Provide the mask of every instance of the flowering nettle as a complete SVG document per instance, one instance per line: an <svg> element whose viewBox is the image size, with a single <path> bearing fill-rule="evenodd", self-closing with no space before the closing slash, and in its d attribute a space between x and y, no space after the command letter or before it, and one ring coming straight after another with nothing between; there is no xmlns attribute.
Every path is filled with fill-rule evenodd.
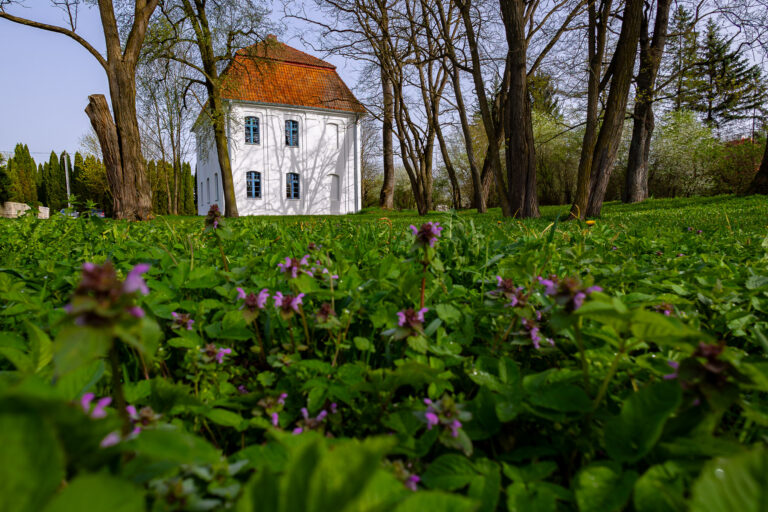
<svg viewBox="0 0 768 512"><path fill-rule="evenodd" d="M285 295L278 290L273 297L276 308L284 319L288 319L295 313L300 312L299 307L302 303L302 299L306 295L302 292L295 296L289 294Z"/></svg>
<svg viewBox="0 0 768 512"><path fill-rule="evenodd" d="M204 347L200 349L202 356L203 361L206 363L211 363L214 361L218 364L223 364L225 356L229 355L233 352L231 348L227 348L217 347L214 343L209 343Z"/></svg>
<svg viewBox="0 0 768 512"><path fill-rule="evenodd" d="M219 209L217 204L212 204L209 210L205 219L205 224L206 228L217 229L220 223L221 213Z"/></svg>
<svg viewBox="0 0 768 512"><path fill-rule="evenodd" d="M257 318L260 311L265 309L268 300L270 296L270 291L266 288L262 289L257 295L252 292L246 293L244 289L240 287L237 288L238 294L237 300L243 300L243 304L239 307L243 311L246 322L251 322Z"/></svg>
<svg viewBox="0 0 768 512"><path fill-rule="evenodd" d="M545 287L545 295L553 297L557 303L565 307L569 311L574 311L580 308L588 296L595 292L601 292L602 288L598 286L593 286L584 288L582 282L575 278L567 277L561 279L554 275L550 275L549 278L538 277L539 283Z"/></svg>
<svg viewBox="0 0 768 512"><path fill-rule="evenodd" d="M120 442L136 438L143 428L156 424L160 417L149 407L143 407L139 412L134 405L128 405L125 409L128 414L130 422L130 430L127 435L123 435L118 431L114 431L105 436L100 443L101 448L106 448L114 445ZM103 397L97 400L95 406L92 403L95 397L94 393L84 393L80 400L80 405L85 414L89 415L93 419L102 419L107 417L107 412L106 407L112 403L112 397Z"/></svg>
<svg viewBox="0 0 768 512"><path fill-rule="evenodd" d="M415 238L415 244L424 247L428 246L430 247L434 247L435 243L440 236L443 229L443 227L439 225L439 222L426 222L419 228L413 225L409 226Z"/></svg>
<svg viewBox="0 0 768 512"><path fill-rule="evenodd" d="M258 404L270 418L270 422L275 428L279 427L279 413L283 410L288 394L283 392L276 398L270 397L266 397L259 400Z"/></svg>
<svg viewBox="0 0 768 512"><path fill-rule="evenodd" d="M296 279L300 273L304 273L311 276L313 275L312 271L308 268L309 264L309 255L306 255L299 259L291 257L286 257L284 263L278 263L278 267L282 273L286 274L286 277Z"/></svg>
<svg viewBox="0 0 768 512"><path fill-rule="evenodd" d="M429 431L435 428L441 428L441 441L448 446L459 447L466 450L465 443L470 442L462 430L463 422L469 421L472 417L471 413L463 410L463 406L458 404L449 396L445 396L436 402L426 397L423 401L427 407L426 410L420 413ZM459 439L461 435L463 439Z"/></svg>
<svg viewBox="0 0 768 512"><path fill-rule="evenodd" d="M106 326L127 318L140 318L144 316L144 311L133 302L138 294L149 294L149 289L141 276L151 268L148 264L138 264L128 273L124 281L120 281L111 262L107 262L101 265L90 263L83 264L81 280L73 295L71 302L65 308L68 314L74 317L77 325Z"/></svg>
<svg viewBox="0 0 768 512"><path fill-rule="evenodd" d="M529 294L525 293L525 288L521 286L516 287L512 279L504 279L500 276L496 275L497 285L497 289L489 292L489 295L507 300L508 302L507 306L512 307L522 307L526 305Z"/></svg>
<svg viewBox="0 0 768 512"><path fill-rule="evenodd" d="M541 335L540 328L536 321L528 318L522 318L522 325L530 337L533 344L536 349L541 349L541 341L545 341L554 347L555 343L552 338L545 338ZM539 311L536 312L537 320L541 320L541 314Z"/></svg>
<svg viewBox="0 0 768 512"><path fill-rule="evenodd" d="M174 320L172 327L172 329L185 329L190 331L194 329L193 328L194 321L189 314L185 313L178 313L174 311L171 314Z"/></svg>
<svg viewBox="0 0 768 512"><path fill-rule="evenodd" d="M410 336L424 333L423 324L425 320L424 315L430 310L425 307L418 310L410 308L397 312L397 327L381 333L386 336L391 336L396 340L400 340Z"/></svg>
<svg viewBox="0 0 768 512"><path fill-rule="evenodd" d="M327 420L328 412L324 409L321 410L316 417L313 418L309 415L307 407L301 408L302 419L297 421L297 425L292 432L295 436L309 430L321 430ZM330 406L331 410L331 414L338 414L338 408L336 403L332 403Z"/></svg>

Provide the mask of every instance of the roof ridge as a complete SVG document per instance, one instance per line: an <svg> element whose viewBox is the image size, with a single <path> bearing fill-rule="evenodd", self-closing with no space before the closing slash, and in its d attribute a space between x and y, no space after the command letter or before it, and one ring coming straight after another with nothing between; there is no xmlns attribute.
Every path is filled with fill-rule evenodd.
<svg viewBox="0 0 768 512"><path fill-rule="evenodd" d="M335 65L279 41L272 35L268 35L265 39L242 49L237 52L249 57L247 51L252 49L264 54L259 56L264 59L269 60L299 64L320 68L337 69ZM296 58L291 58L290 53L299 54L300 60ZM269 48L275 44L279 45L279 48ZM280 52L289 53L289 55L280 55Z"/></svg>

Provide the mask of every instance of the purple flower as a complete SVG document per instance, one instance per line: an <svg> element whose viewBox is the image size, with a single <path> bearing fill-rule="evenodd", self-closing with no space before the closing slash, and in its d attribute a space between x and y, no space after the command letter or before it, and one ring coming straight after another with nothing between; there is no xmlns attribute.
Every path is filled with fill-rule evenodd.
<svg viewBox="0 0 768 512"><path fill-rule="evenodd" d="M213 229L217 229L219 224L219 220L217 219L216 218L213 222L212 227L213 225Z"/></svg>
<svg viewBox="0 0 768 512"><path fill-rule="evenodd" d="M302 267L306 267L308 264L309 255L306 255L300 259L300 260L296 258L286 257L284 263L279 263L278 266L281 272L290 276L290 278L297 278L300 271L302 271L311 275L307 270L303 270Z"/></svg>
<svg viewBox="0 0 768 512"><path fill-rule="evenodd" d="M174 323L171 328L183 328L190 331L194 329L193 328L194 321L189 314L184 313L180 314L176 312L172 312L171 314L174 319Z"/></svg>
<svg viewBox="0 0 768 512"><path fill-rule="evenodd" d="M449 426L450 432L451 430L451 435L454 439L458 437L458 431L462 426L461 422L458 420L453 420Z"/></svg>
<svg viewBox="0 0 768 512"><path fill-rule="evenodd" d="M586 297L586 293L582 292L577 292L575 296L573 298L574 309L578 309L582 306L584 301Z"/></svg>
<svg viewBox="0 0 768 512"><path fill-rule="evenodd" d="M269 290L265 288L260 291L258 295L253 293L249 293L243 298L245 299L244 303L241 307L241 309L246 308L251 312L255 312L258 310L262 310L265 308L267 301L269 297Z"/></svg>
<svg viewBox="0 0 768 512"><path fill-rule="evenodd" d="M246 298L246 293L243 288L239 287L236 288L238 293L237 300L241 300Z"/></svg>
<svg viewBox="0 0 768 512"><path fill-rule="evenodd" d="M139 291L144 295L149 294L149 289L141 276L149 270L150 266L149 264L138 264L129 272L123 284L123 293L133 293Z"/></svg>
<svg viewBox="0 0 768 512"><path fill-rule="evenodd" d="M249 391L243 384L239 385L237 389L239 393L244 394L248 394L249 392Z"/></svg>
<svg viewBox="0 0 768 512"><path fill-rule="evenodd" d="M302 433L303 432L303 428L301 427L296 427L292 432L293 435L298 435Z"/></svg>
<svg viewBox="0 0 768 512"><path fill-rule="evenodd" d="M117 431L115 431L108 434L100 443L100 447L105 448L116 445L121 441L121 437Z"/></svg>
<svg viewBox="0 0 768 512"><path fill-rule="evenodd" d="M281 394L277 400L277 403L280 405L284 405L285 403L285 401L288 395L287 393L281 393Z"/></svg>
<svg viewBox="0 0 768 512"><path fill-rule="evenodd" d="M86 414L89 414L92 419L100 419L107 416L105 409L112 401L112 397L104 397L99 399L91 410L91 404L95 396L93 393L86 393L81 398L80 404Z"/></svg>
<svg viewBox="0 0 768 512"><path fill-rule="evenodd" d="M540 276L539 275L538 280L541 285L545 286L545 295L551 296L557 294L558 287L553 275L550 279L545 279Z"/></svg>
<svg viewBox="0 0 768 512"><path fill-rule="evenodd" d="M328 414L326 410L321 410L319 414L317 415L316 420L318 421L322 421L327 415Z"/></svg>
<svg viewBox="0 0 768 512"><path fill-rule="evenodd" d="M413 491L417 491L418 489L418 483L420 482L421 478L417 475L413 474L408 477L405 482L405 486L409 489Z"/></svg>
<svg viewBox="0 0 768 512"><path fill-rule="evenodd" d="M428 308L422 308L416 312L413 308L409 308L399 312L397 312L398 320L398 325L401 327L405 327L420 330L424 321L424 314L428 312Z"/></svg>
<svg viewBox="0 0 768 512"><path fill-rule="evenodd" d="M127 309L127 310L133 317L138 318L142 318L146 315L144 311L141 307L137 306L133 306L128 308Z"/></svg>
<svg viewBox="0 0 768 512"><path fill-rule="evenodd" d="M439 222L429 222L422 224L421 228L417 228L413 225L409 226L415 238L416 245L433 247L437 239L441 236L441 232L444 228L439 225Z"/></svg>
<svg viewBox="0 0 768 512"><path fill-rule="evenodd" d="M302 298L306 295L302 292L295 296L289 295L283 295L279 290L273 297L275 302L275 306L284 316L292 314L292 312L299 312L299 307L302 303Z"/></svg>
<svg viewBox="0 0 768 512"><path fill-rule="evenodd" d="M337 405L335 402L333 404L332 402L330 406L331 410L331 414L337 414L338 410Z"/></svg>
<svg viewBox="0 0 768 512"><path fill-rule="evenodd" d="M670 359L667 363L674 371L673 373L664 375L663 379L668 380L672 380L677 378L678 376L679 363L675 361L671 360Z"/></svg>
<svg viewBox="0 0 768 512"><path fill-rule="evenodd" d="M218 364L222 364L224 360L224 357L232 353L232 349L230 348L219 348L216 353L215 358Z"/></svg>
<svg viewBox="0 0 768 512"><path fill-rule="evenodd" d="M439 418L435 412L428 412L424 414L427 421L427 426L428 430L431 430L433 426L434 426L438 425L440 421Z"/></svg>
<svg viewBox="0 0 768 512"><path fill-rule="evenodd" d="M274 427L278 427L279 425L279 417L277 412L273 412L271 415L271 420L272 424Z"/></svg>

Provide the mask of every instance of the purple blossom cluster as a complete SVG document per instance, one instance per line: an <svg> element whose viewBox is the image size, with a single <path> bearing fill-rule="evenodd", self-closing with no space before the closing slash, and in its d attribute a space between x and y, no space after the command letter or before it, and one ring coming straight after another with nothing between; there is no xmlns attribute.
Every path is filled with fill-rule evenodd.
<svg viewBox="0 0 768 512"><path fill-rule="evenodd" d="M257 295L252 292L246 293L244 289L240 287L237 288L238 293L237 300L244 300L244 302L240 309L246 309L251 312L254 312L265 309L268 300L270 296L269 291L267 288L262 289Z"/></svg>
<svg viewBox="0 0 768 512"><path fill-rule="evenodd" d="M553 347L555 343L552 338L545 338L541 335L540 328L537 321L523 317L522 322L522 326L527 332L535 348L540 350L542 341L545 341ZM541 312L536 311L537 320L541 321Z"/></svg>
<svg viewBox="0 0 768 512"><path fill-rule="evenodd" d="M415 238L416 245L423 247L429 246L433 248L437 240L441 235L443 228L438 222L425 222L419 229L414 225L409 226Z"/></svg>
<svg viewBox="0 0 768 512"><path fill-rule="evenodd" d="M505 279L498 275L496 276L497 284L497 289L490 292L490 295L496 297L501 298L508 301L507 306L510 307L522 307L527 304L528 296L530 294L525 293L525 288L521 286L516 287L512 279Z"/></svg>
<svg viewBox="0 0 768 512"><path fill-rule="evenodd" d="M145 407L138 411L134 405L128 405L125 409L128 415L132 427L128 435L122 435L119 431L114 431L105 436L100 443L101 448L106 448L114 445L120 442L135 438L141 432L142 428L155 424L161 418L149 407ZM112 403L112 397L103 397L99 399L93 405L95 394L90 392L84 394L80 400L80 405L86 415L90 416L93 419L101 419L107 416L106 408Z"/></svg>
<svg viewBox="0 0 768 512"><path fill-rule="evenodd" d="M226 356L232 353L232 348L227 348L217 347L214 343L210 343L205 345L205 347L201 348L200 351L202 354L202 358L205 363L211 363L215 361L218 364L223 364Z"/></svg>
<svg viewBox="0 0 768 512"><path fill-rule="evenodd" d="M447 405L444 399L436 403L426 397L423 401L427 408L424 415L427 425L427 429L430 430L434 427L442 425L450 434L451 438L457 438L459 434L462 424L458 417L458 412L451 400Z"/></svg>
<svg viewBox="0 0 768 512"><path fill-rule="evenodd" d="M311 417L306 407L301 408L302 419L298 420L297 425L292 432L294 435L298 435L309 430L317 430L321 428L327 420L329 413L324 409L321 410L315 418ZM336 403L330 403L331 414L338 414L338 407Z"/></svg>
<svg viewBox="0 0 768 512"><path fill-rule="evenodd" d="M185 329L189 331L193 330L194 321L189 314L185 313L172 312L171 314L174 320L172 327L172 329Z"/></svg>
<svg viewBox="0 0 768 512"><path fill-rule="evenodd" d="M417 331L421 331L424 321L424 314L428 312L428 308L424 307L417 311L412 308L408 308L402 311L397 312L398 322L398 326Z"/></svg>
<svg viewBox="0 0 768 512"><path fill-rule="evenodd" d="M205 223L206 227L209 227L214 230L218 228L220 221L221 213L217 204L212 204L209 209L209 210L205 219Z"/></svg>
<svg viewBox="0 0 768 512"><path fill-rule="evenodd" d="M309 269L309 256L308 254L299 259L291 257L286 257L284 263L278 263L278 267L282 273L286 274L289 278L296 279L300 273L305 273L311 276L313 276Z"/></svg>
<svg viewBox="0 0 768 512"><path fill-rule="evenodd" d="M284 318L288 318L294 314L300 312L299 306L302 304L302 300L305 295L303 292L296 295L284 294L278 290L273 297L275 306L276 308Z"/></svg>
<svg viewBox="0 0 768 512"><path fill-rule="evenodd" d="M561 278L551 274L548 278L538 277L538 281L544 288L545 295L553 297L557 303L564 306L569 311L574 311L580 308L588 296L595 292L602 292L601 286L592 286L585 288L579 279L569 277Z"/></svg>
<svg viewBox="0 0 768 512"><path fill-rule="evenodd" d="M108 261L101 265L88 262L83 264L81 280L73 295L71 302L65 306L65 311L74 318L77 325L87 325L97 327L104 326L118 322L124 318L141 318L146 314L141 307L135 305L134 300L138 294L148 295L149 290L142 276L150 269L150 264L138 264L128 273L123 281L119 280L112 262Z"/></svg>

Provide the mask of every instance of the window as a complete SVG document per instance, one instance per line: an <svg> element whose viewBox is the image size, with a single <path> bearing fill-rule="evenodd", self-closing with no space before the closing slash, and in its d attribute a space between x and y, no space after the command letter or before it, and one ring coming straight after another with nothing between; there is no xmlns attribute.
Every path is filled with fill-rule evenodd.
<svg viewBox="0 0 768 512"><path fill-rule="evenodd" d="M251 171L246 173L247 198L261 198L261 173L259 172Z"/></svg>
<svg viewBox="0 0 768 512"><path fill-rule="evenodd" d="M286 197L289 199L300 199L300 194L299 175L296 173L288 173L286 181L287 189L287 193Z"/></svg>
<svg viewBox="0 0 768 512"><path fill-rule="evenodd" d="M339 175L335 174L331 174L331 201L340 201L340 180Z"/></svg>
<svg viewBox="0 0 768 512"><path fill-rule="evenodd" d="M259 117L245 117L245 140L246 144L260 144L260 136Z"/></svg>
<svg viewBox="0 0 768 512"><path fill-rule="evenodd" d="M286 146L295 147L299 146L299 125L298 121L292 120L287 120L285 124Z"/></svg>
<svg viewBox="0 0 768 512"><path fill-rule="evenodd" d="M211 198L210 179L211 178L206 178L207 199L208 204L210 204Z"/></svg>
<svg viewBox="0 0 768 512"><path fill-rule="evenodd" d="M217 203L219 200L219 185L218 174L216 173L214 174L215 190L215 199Z"/></svg>
<svg viewBox="0 0 768 512"><path fill-rule="evenodd" d="M339 149L339 125L331 123L327 125L330 133L330 137L333 143L335 143L335 149Z"/></svg>

